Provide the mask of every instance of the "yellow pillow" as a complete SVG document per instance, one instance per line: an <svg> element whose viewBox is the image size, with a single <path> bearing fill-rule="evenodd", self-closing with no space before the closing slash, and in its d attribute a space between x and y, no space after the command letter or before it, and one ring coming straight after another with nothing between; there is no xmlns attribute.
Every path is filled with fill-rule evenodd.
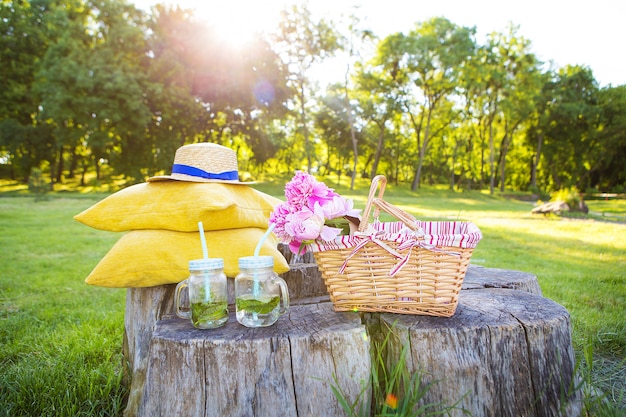
<svg viewBox="0 0 626 417"><path fill-rule="evenodd" d="M216 183L199 183L175 181L136 184L110 195L74 217L77 221L94 228L109 231L121 231L151 229L162 229L186 232L198 231L198 222L202 220L204 230L217 230L250 227L267 228L269 215L280 200L245 185L239 185Z"/></svg>
<svg viewBox="0 0 626 417"><path fill-rule="evenodd" d="M121 288L136 287L147 287L180 282L189 276L188 261L203 257L200 234L162 230L138 230L128 232L120 238L108 253L104 256L85 280L87 284L105 287ZM234 277L238 274L238 258L245 256L252 256L257 244L265 233L265 229L251 228L234 229L204 232L210 258L224 258L224 269L227 276ZM280 274L290 270L286 260L278 250L275 236L271 233L260 249L260 255L274 256L274 270Z"/></svg>

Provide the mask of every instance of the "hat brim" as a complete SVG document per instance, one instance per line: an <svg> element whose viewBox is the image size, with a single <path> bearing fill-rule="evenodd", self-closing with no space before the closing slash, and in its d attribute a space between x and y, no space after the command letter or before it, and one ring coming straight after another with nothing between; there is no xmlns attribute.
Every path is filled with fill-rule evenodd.
<svg viewBox="0 0 626 417"><path fill-rule="evenodd" d="M209 179L193 176L182 174L173 174L169 175L155 176L147 179L147 182L172 181L170 180L179 181L191 182L206 183L219 183L232 184L247 185L256 184L256 181L243 182L236 180L229 180Z"/></svg>

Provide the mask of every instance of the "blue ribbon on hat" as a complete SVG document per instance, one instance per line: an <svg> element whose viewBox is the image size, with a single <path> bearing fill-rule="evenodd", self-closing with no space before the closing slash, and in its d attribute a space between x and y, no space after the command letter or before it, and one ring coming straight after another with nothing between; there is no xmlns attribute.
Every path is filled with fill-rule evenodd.
<svg viewBox="0 0 626 417"><path fill-rule="evenodd" d="M197 177L208 179L223 180L238 180L238 171L228 171L220 173L210 173L201 169L191 166L180 164L174 164L172 168L172 173L181 174Z"/></svg>

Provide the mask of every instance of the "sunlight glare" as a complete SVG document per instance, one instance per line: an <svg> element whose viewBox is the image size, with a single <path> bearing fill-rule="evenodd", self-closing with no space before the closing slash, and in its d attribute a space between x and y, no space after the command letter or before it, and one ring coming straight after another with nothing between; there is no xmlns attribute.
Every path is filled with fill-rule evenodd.
<svg viewBox="0 0 626 417"><path fill-rule="evenodd" d="M208 22L222 40L234 47L240 47L254 39L257 33L273 30L276 26L281 8L279 3L269 3L248 0L230 2L220 1L201 2L195 1L178 1L181 6L194 9L197 18Z"/></svg>

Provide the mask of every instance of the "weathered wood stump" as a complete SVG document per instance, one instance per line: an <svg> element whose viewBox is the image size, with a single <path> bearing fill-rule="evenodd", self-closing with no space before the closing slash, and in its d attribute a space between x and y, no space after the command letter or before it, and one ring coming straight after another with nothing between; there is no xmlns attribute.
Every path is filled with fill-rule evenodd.
<svg viewBox="0 0 626 417"><path fill-rule="evenodd" d="M538 295L542 295L539 284L535 275L520 271L492 268L487 268L470 264L464 278L462 286L462 290L490 289L491 288L514 289Z"/></svg>
<svg viewBox="0 0 626 417"><path fill-rule="evenodd" d="M503 289L486 290L461 292L456 314L449 318L384 314L379 316L380 322L392 329L394 342L389 344L387 360L391 363L398 360L402 347L408 344L410 351L407 355L407 367L411 373L420 372L423 384L432 384L420 404L458 404L452 416L462 416L466 410L473 416L515 417L530 416L577 416L581 414L580 392L571 390L576 381L569 315L563 307L546 298L520 291Z"/></svg>
<svg viewBox="0 0 626 417"><path fill-rule="evenodd" d="M266 328L249 329L239 325L232 314L226 327L208 331L193 329L186 320L173 319L158 321L150 344L145 394L139 407L139 414L145 416L280 416L328 416L341 415L341 409L331 390L332 376L336 375L340 386L353 401L361 390L361 382L369 379L369 341L359 315L354 313L336 314L329 303L295 306L274 325Z"/></svg>
<svg viewBox="0 0 626 417"><path fill-rule="evenodd" d="M236 323L233 311L227 326L213 330L195 330L188 321L173 317L174 285L128 289L125 322L125 352L132 378L125 416L182 415L343 415L329 387L336 375L341 387L351 399L355 399L370 370L369 339L381 338L381 323L391 324L397 320L387 358L390 363L395 360L404 343L410 342L411 352L409 364L411 372L424 372L423 381L436 381L424 400L433 403L451 403L462 399L460 405L478 416L576 416L580 411L580 398L575 394L568 396L569 383L574 379L569 317L566 310L542 296L535 276L524 272L493 269L470 265L463 285L456 314L450 318L408 315L339 313L333 311L316 265L306 258L292 259L292 270L283 276L288 284L292 305L287 315L281 317L275 325L265 329L248 329Z"/></svg>
<svg viewBox="0 0 626 417"><path fill-rule="evenodd" d="M154 287L142 288L131 288L127 289L124 323L125 328L124 335L124 357L128 367L130 383L128 400L124 415L129 417L136 416L139 404L145 393L146 373L148 366L150 344L156 323L164 317L174 313L174 295L175 285L163 285Z"/></svg>

